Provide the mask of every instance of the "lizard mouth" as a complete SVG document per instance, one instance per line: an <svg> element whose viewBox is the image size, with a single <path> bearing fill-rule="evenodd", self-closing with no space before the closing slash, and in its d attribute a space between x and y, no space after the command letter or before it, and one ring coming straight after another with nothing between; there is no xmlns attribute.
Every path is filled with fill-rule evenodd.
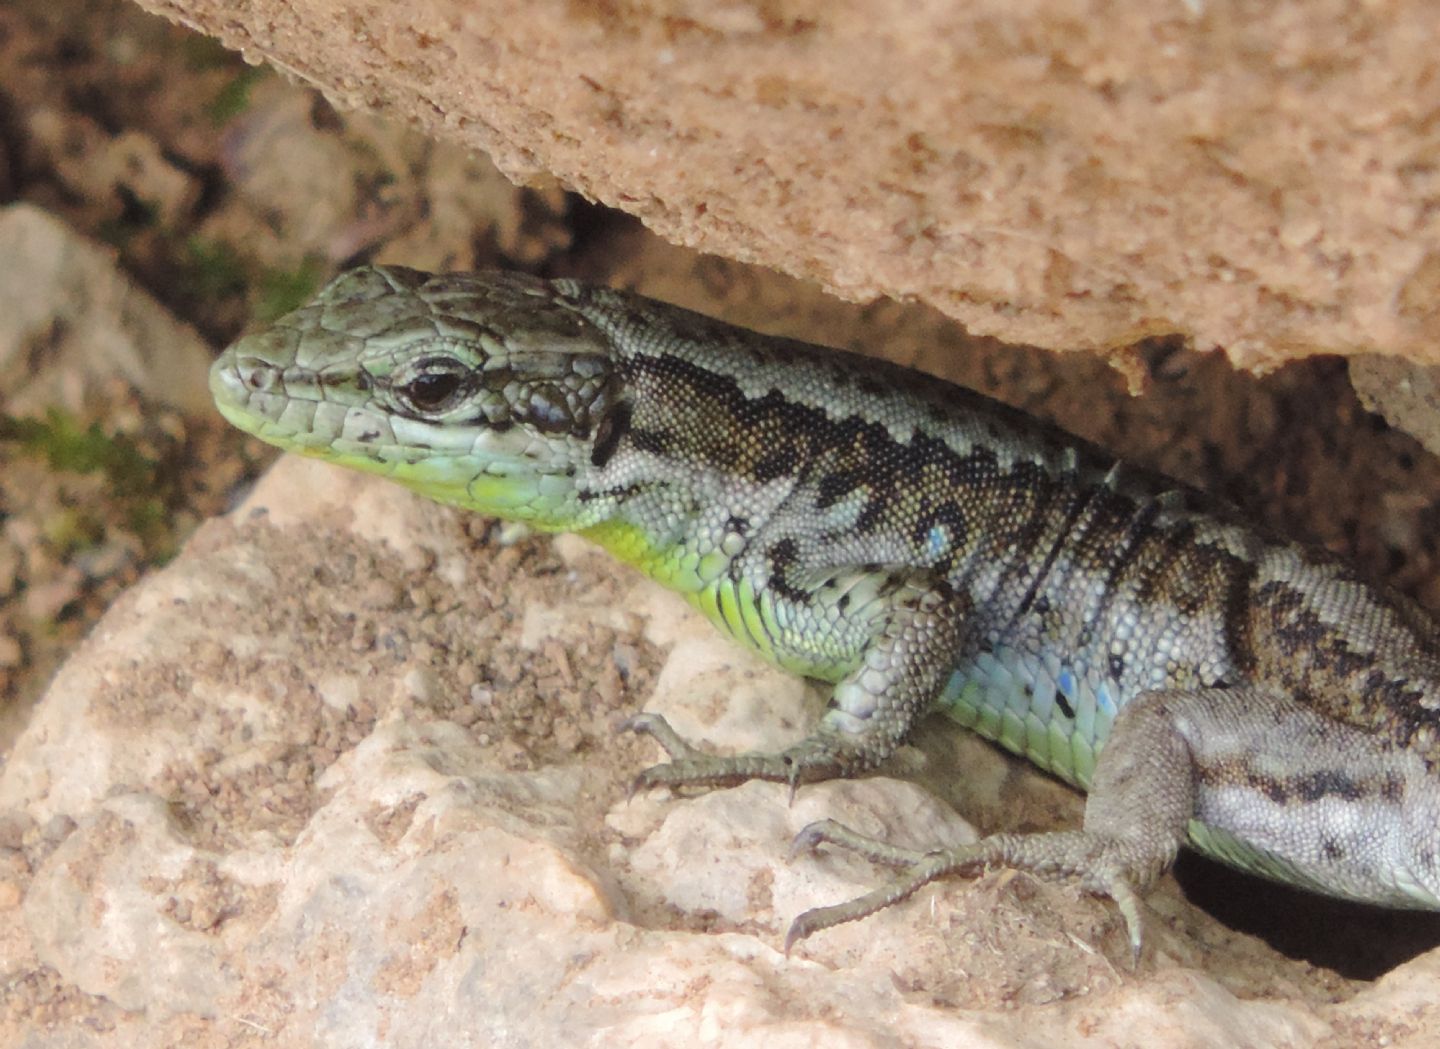
<svg viewBox="0 0 1440 1049"><path fill-rule="evenodd" d="M268 360L246 339L224 353L210 369L210 386L219 412L236 427L283 450L389 478L440 502L542 523L549 506L574 487L566 442L516 425L423 420L392 411L370 394L369 383Z"/></svg>
<svg viewBox="0 0 1440 1049"><path fill-rule="evenodd" d="M286 450L330 458L394 440L387 419L378 411L324 395L327 385L315 371L295 366L284 366L254 352L244 339L217 359L209 372L210 388L219 412L236 427Z"/></svg>

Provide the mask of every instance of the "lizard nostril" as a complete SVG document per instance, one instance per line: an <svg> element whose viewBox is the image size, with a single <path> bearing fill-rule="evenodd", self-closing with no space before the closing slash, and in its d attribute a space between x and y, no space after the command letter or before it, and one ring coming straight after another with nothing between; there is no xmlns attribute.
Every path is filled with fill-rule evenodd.
<svg viewBox="0 0 1440 1049"><path fill-rule="evenodd" d="M257 392L267 392L279 386L281 381L281 368L258 357L240 357L236 363L236 370L243 384L248 388Z"/></svg>

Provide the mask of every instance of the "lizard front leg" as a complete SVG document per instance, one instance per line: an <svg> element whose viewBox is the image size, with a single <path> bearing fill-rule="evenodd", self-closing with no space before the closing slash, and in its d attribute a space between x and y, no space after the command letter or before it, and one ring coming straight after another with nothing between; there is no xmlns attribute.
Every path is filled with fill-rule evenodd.
<svg viewBox="0 0 1440 1049"><path fill-rule="evenodd" d="M625 727L652 735L673 759L639 773L633 789L728 786L755 779L797 784L860 773L878 765L905 739L916 720L931 708L957 662L969 601L934 573L908 568L885 569L868 565L839 568L815 578L806 590L783 589L793 596L774 596L779 588L768 588L758 610L778 662L816 677L837 679L826 710L814 734L781 752L718 756L703 753L681 739L659 714L642 714L627 720Z"/></svg>

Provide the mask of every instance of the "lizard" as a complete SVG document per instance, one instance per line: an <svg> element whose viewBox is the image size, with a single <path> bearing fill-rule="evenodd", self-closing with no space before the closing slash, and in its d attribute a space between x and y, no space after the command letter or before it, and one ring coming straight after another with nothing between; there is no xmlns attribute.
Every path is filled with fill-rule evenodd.
<svg viewBox="0 0 1440 1049"><path fill-rule="evenodd" d="M1080 830L994 834L964 846L913 851L868 838L828 819L803 828L794 849L840 846L897 869L894 878L852 901L805 911L791 923L784 948L824 928L870 915L943 876L1007 867L1079 885L1117 904L1135 962L1142 944L1141 899L1186 845L1243 870L1322 894L1396 908L1440 910L1440 640L1435 623L1409 599L1367 581L1344 560L1252 526L1227 502L1145 469L983 395L881 360L751 332L662 302L596 285L501 272L432 275L397 266L365 266L337 277L310 303L232 345L213 364L210 383L220 413L241 429L283 449L385 476L442 503L589 539L686 598L720 629L782 668L830 686L829 704L806 739L777 752L713 756L685 741L659 714L639 713L625 727L654 737L671 759L639 773L633 788L712 789L757 779L798 785L873 770L934 709L1088 794Z"/></svg>

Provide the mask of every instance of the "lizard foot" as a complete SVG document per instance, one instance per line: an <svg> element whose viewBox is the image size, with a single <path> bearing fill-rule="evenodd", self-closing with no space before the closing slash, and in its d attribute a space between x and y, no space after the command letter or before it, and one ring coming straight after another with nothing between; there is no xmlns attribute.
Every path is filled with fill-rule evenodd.
<svg viewBox="0 0 1440 1049"><path fill-rule="evenodd" d="M641 713L626 719L620 729L650 735L673 760L642 770L631 783L630 795L656 787L676 789L698 787L703 788L732 786L754 779L790 784L792 800L799 783L836 777L861 764L862 758L847 759L846 752L822 736L813 736L780 752L718 756L705 753L682 739L662 716L654 713Z"/></svg>
<svg viewBox="0 0 1440 1049"><path fill-rule="evenodd" d="M901 869L901 873L891 881L846 903L804 911L792 923L783 944L787 955L796 943L823 929L868 916L905 899L930 882L949 875L975 876L992 867L1022 870L1050 880L1077 879L1086 891L1113 899L1126 925L1134 965L1138 963L1143 934L1138 892L1152 880L1150 858L1137 854L1131 842L1081 831L1026 835L996 834L969 845L927 852L896 847L861 834L827 819L802 828L792 847L792 856L826 843L853 850L873 861Z"/></svg>

